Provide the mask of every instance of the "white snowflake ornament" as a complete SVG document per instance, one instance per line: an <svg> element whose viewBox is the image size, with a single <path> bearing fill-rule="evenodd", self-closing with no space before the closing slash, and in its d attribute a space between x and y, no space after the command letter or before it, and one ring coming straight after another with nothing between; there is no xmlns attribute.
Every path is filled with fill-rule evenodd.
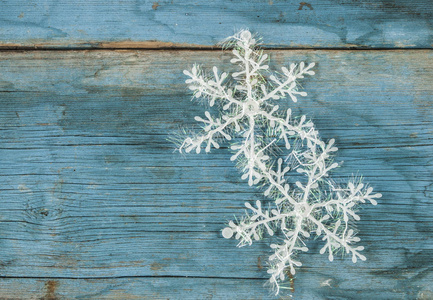
<svg viewBox="0 0 433 300"><path fill-rule="evenodd" d="M206 99L211 107L217 104L220 109L219 115L214 116L208 111L204 112L205 117L195 117L196 121L203 123L202 131L193 136L186 137L179 146L179 151L189 152L194 150L199 154L203 146L206 152L210 152L212 147L219 148L222 140L230 141L230 148L233 152L232 161L237 161L237 165L242 173L242 179L247 180L250 186L255 185L262 189L265 197L274 201L268 209L264 209L261 201L257 200L254 206L248 202L244 203L249 212L239 221L230 221L227 227L222 230L223 238L233 238L239 240L238 246L251 245L254 240L261 240L265 235L282 237L269 246L275 251L268 259L268 273L278 295L281 283L285 281L287 271L293 275L302 264L297 257L298 253L309 251L303 240L315 235L324 241L324 246L320 249L320 254L328 253L328 258L332 262L335 252L342 250L351 256L354 263L359 259L367 259L360 253L365 247L354 245L361 240L356 235L354 228L354 221L358 221L357 208L361 203L369 202L375 206L380 195L356 179L338 187L329 177L330 172L339 166L332 158L337 150L332 139L327 142L320 139L318 132L311 121L307 120L306 116L294 117L290 108L282 113L275 101L288 97L295 103L298 96L304 97L308 94L298 90L297 81L308 75L314 75L314 63L307 65L303 62L281 68L281 73L277 75L269 74L268 57L258 46L258 42L248 30L243 30L226 40L226 45L233 48L234 57L230 62L239 67L239 71L230 75L218 71L217 67L213 67L213 75L207 75L195 64L191 71L183 71L189 78L186 82L194 92L194 98ZM281 147L286 149L286 155L282 155Z"/></svg>

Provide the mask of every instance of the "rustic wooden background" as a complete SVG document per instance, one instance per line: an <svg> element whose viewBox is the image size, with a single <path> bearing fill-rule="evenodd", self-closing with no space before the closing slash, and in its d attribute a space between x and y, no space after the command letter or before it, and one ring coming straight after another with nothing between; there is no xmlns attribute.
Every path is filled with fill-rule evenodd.
<svg viewBox="0 0 433 300"><path fill-rule="evenodd" d="M364 206L359 227L368 260L354 265L349 258L329 260L318 253L319 241L310 241L311 251L301 256L304 265L291 283L286 299L433 299L433 4L432 0L392 1L362 0L311 0L307 2L275 0L228 1L58 0L0 0L0 299L273 299L263 284L267 278L265 262L270 252L267 241L238 249L235 241L222 239L221 231L226 221L244 213L243 202L263 197L258 191L241 181L225 148L207 154L180 156L166 138L181 126L193 126L194 116L203 114L204 108L192 104L182 71L196 62L231 71L230 54L213 45L242 27L261 33L275 66L303 60L316 63L316 76L302 83L309 95L292 108L313 118L324 139L335 138L340 149L338 159L345 163L333 177L345 179L353 174L362 174L383 196L378 206Z"/></svg>

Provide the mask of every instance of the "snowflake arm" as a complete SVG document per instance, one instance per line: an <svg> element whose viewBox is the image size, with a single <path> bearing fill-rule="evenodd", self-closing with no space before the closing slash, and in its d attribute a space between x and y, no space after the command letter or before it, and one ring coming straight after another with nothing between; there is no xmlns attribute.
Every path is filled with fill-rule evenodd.
<svg viewBox="0 0 433 300"><path fill-rule="evenodd" d="M302 263L294 258L297 252L301 251L307 253L308 249L300 240L300 234L302 233L305 237L309 237L309 233L303 230L302 231L303 221L303 217L298 217L296 221L295 229L292 231L288 231L285 235L286 238L283 244L279 245L275 244L271 244L270 247L275 250L274 254L269 257L269 262L270 266L268 269L267 273L271 274L270 283L274 285L276 291L276 295L278 295L280 287L279 282L285 281L285 273L287 268L289 268L291 274L294 275L295 273L295 266L298 267L302 266Z"/></svg>
<svg viewBox="0 0 433 300"><path fill-rule="evenodd" d="M235 127L236 131L238 131L238 121L243 118L243 114L239 114L234 116L222 115L222 117L216 118L212 117L208 111L204 112L207 120L197 116L196 115L195 120L199 122L203 122L205 125L202 133L194 137L187 137L183 142L179 148L180 153L184 149L188 153L195 149L197 154L201 152L201 147L202 143L207 143L205 150L206 152L210 152L212 146L218 149L220 146L216 140L214 139L218 136L223 136L227 140L231 140L232 138L228 132L230 131L230 127Z"/></svg>
<svg viewBox="0 0 433 300"><path fill-rule="evenodd" d="M231 88L228 88L223 84L228 76L225 72L219 75L217 67L213 67L213 77L207 78L203 75L199 66L194 65L190 71L184 70L184 74L191 78L184 81L187 83L190 90L195 91L194 97L198 99L202 97L207 98L211 107L214 106L216 100L220 100L223 104L223 109L225 110L229 109L232 104L238 105L242 104L234 98L233 91Z"/></svg>
<svg viewBox="0 0 433 300"><path fill-rule="evenodd" d="M296 80L299 79L304 78L304 75L313 75L316 73L311 70L315 65L315 63L312 63L305 67L305 63L301 62L298 66L292 63L289 71L286 67L282 67L283 74L285 75L285 79L280 79L273 75L270 76L270 80L279 85L269 93L265 92L266 91L265 86L261 87L264 93L263 97L258 100L261 103L270 99L276 100L281 98L284 98L286 94L289 95L293 102L297 102L297 97L294 95L307 96L307 92L300 92L296 90Z"/></svg>
<svg viewBox="0 0 433 300"><path fill-rule="evenodd" d="M274 230L273 228L275 223L281 223L283 227L284 227L288 220L296 214L292 211L288 211L284 213L275 209L270 210L263 210L261 202L257 199L256 204L256 208L252 207L250 203L246 202L245 205L252 213L242 220L237 225L232 221L229 222L229 227L226 227L223 231L223 236L226 238L231 238L235 233L235 237L239 242L238 246L251 245L254 240L260 240L265 230L270 236L274 236Z"/></svg>

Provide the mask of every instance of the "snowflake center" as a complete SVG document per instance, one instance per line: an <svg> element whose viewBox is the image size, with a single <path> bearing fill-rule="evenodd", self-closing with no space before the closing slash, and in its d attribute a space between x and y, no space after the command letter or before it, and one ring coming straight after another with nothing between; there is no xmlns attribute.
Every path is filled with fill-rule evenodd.
<svg viewBox="0 0 433 300"><path fill-rule="evenodd" d="M254 115L260 111L260 107L258 103L253 99L248 99L245 103L244 110L245 108L245 114L250 116Z"/></svg>
<svg viewBox="0 0 433 300"><path fill-rule="evenodd" d="M299 203L298 206L297 211L298 211L300 216L304 217L304 218L308 216L310 212L310 208L311 209L309 204L305 202L301 202L303 203Z"/></svg>

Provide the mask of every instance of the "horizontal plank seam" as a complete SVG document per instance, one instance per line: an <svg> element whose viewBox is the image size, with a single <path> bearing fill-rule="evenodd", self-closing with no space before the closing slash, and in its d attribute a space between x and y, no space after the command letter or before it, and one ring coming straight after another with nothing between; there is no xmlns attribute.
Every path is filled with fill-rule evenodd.
<svg viewBox="0 0 433 300"><path fill-rule="evenodd" d="M40 47L19 46L7 47L0 46L0 52L26 51L121 51L127 50L150 51L192 51L196 52L201 51L226 51L231 49L223 49L219 47L163 47L157 48L135 47L113 47L109 48L103 47ZM433 50L433 47L396 47L392 48L382 47L373 48L367 47L269 47L263 46L263 50L290 51L321 50L330 51L390 51L413 50Z"/></svg>
<svg viewBox="0 0 433 300"><path fill-rule="evenodd" d="M203 279L216 279L239 280L239 279L246 280L263 280L266 278L244 277L237 277L203 276L191 276L169 275L159 275L155 276L149 275L132 275L128 276L116 276L110 277L106 276L96 277L69 277L65 276L53 277L48 277L16 276L0 276L0 279L41 279L46 280L55 279L78 280L84 280L91 279L89 280L108 279L117 279L140 278L180 278Z"/></svg>
<svg viewBox="0 0 433 300"><path fill-rule="evenodd" d="M107 146L142 146L148 143L143 142L141 143L112 143L80 144L51 144L43 145L46 147L0 147L0 150L45 150L48 146L51 147L82 147ZM360 146L354 147L350 146L342 147L338 147L341 149L382 149L395 148L418 147L432 147L433 144L404 144L404 145L382 146L366 146L358 147ZM172 148L168 147L160 147L159 149L164 150L168 150ZM221 147L220 149L229 149L227 148Z"/></svg>

